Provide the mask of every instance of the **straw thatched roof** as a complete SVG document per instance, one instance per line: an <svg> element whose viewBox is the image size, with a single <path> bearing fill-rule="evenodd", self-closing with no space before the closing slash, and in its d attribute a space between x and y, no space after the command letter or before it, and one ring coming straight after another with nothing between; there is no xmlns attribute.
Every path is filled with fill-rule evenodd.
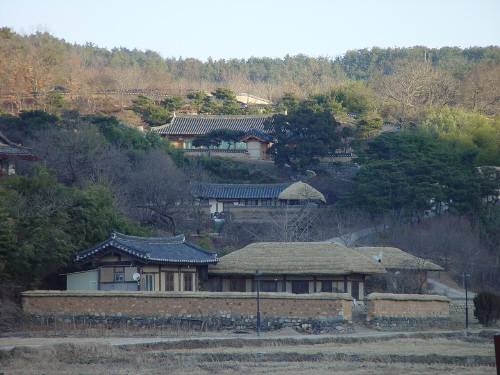
<svg viewBox="0 0 500 375"><path fill-rule="evenodd" d="M364 299L369 300L382 300L405 301L434 301L449 302L450 300L448 297L439 295L431 295L409 294L404 294L382 293L371 293Z"/></svg>
<svg viewBox="0 0 500 375"><path fill-rule="evenodd" d="M381 254L381 265L387 269L402 269L421 270L434 271L443 270L442 267L424 259L416 257L397 248L391 247L358 247L353 249L366 256L371 258L375 257L378 258Z"/></svg>
<svg viewBox="0 0 500 375"><path fill-rule="evenodd" d="M277 197L281 200L320 200L326 204L325 196L320 192L314 188L307 184L300 181L291 185L280 193Z"/></svg>
<svg viewBox="0 0 500 375"><path fill-rule="evenodd" d="M209 267L209 273L221 275L253 275L258 268L262 275L276 275L280 274L293 275L331 275L364 274L382 274L386 272L384 268L378 262L340 244L325 242L292 242L288 243L278 242L268 242L264 243L254 243L220 258L219 264Z"/></svg>

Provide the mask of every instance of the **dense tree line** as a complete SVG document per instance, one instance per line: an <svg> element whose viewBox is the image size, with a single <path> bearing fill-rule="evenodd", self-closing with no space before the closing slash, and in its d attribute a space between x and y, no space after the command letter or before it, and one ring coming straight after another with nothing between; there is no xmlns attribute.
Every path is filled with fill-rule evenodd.
<svg viewBox="0 0 500 375"><path fill-rule="evenodd" d="M81 113L92 114L98 112L126 114L121 109L132 107L133 94L147 91L146 95L158 102L165 99L165 95L181 95L186 98L189 92L210 92L224 86L235 92L245 92L278 102L286 92L294 93L302 99L334 88L354 90L363 93L378 117L391 121L413 121L424 107L445 105L456 106L494 116L499 112L500 47L495 46L463 49L452 47L433 49L421 46L409 48L376 48L350 51L334 59L324 57L314 58L302 55L279 58L259 58L199 61L191 58L163 58L154 51L130 50L122 47L109 50L88 43L84 45L73 45L43 32L22 36L13 32L8 28L1 28L0 33L0 82L3 110L15 114L24 109L39 109L51 111L55 98L47 94L53 90L63 93L65 102ZM231 106L226 105L226 109L229 114Z"/></svg>

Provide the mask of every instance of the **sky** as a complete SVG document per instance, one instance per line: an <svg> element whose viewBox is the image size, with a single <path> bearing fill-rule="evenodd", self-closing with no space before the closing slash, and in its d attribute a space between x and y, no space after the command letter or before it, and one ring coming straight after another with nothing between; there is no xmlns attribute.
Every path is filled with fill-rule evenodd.
<svg viewBox="0 0 500 375"><path fill-rule="evenodd" d="M19 34L31 34L37 31L45 31L70 43L83 44L89 42L99 47L110 49L117 47L155 51L165 58L195 58L205 62L210 56L213 60L258 57L282 58L287 55L304 54L308 56L333 58L344 55L349 50L377 47L384 48L423 46L434 48L449 46L464 48L479 46L500 45L500 0L320 0L253 0L249 1L227 0L133 0L24 0L20 2L0 0L0 27L9 27Z"/></svg>

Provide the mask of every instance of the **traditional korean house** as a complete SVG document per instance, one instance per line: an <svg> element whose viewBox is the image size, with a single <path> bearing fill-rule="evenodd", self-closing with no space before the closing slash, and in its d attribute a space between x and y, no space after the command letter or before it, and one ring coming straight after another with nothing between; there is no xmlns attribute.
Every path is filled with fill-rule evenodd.
<svg viewBox="0 0 500 375"><path fill-rule="evenodd" d="M89 290L137 290L160 291L199 291L200 282L208 278L208 265L218 263L217 253L197 246L185 240L184 235L161 238L128 236L114 231L111 236L106 240L89 249L76 254L76 264L83 266L93 265L94 270L67 275L68 279L67 285L72 289Z"/></svg>
<svg viewBox="0 0 500 375"><path fill-rule="evenodd" d="M9 140L6 136L0 133L0 177L3 176L15 174L16 170L16 160L27 160L34 161L39 160L38 158L31 148L29 148L17 145Z"/></svg>
<svg viewBox="0 0 500 375"><path fill-rule="evenodd" d="M397 289L397 284L405 285L413 288L413 292L422 292L427 284L428 271L442 271L444 268L425 259L417 257L397 248L391 247L355 247L354 250L379 262L387 271L392 278L393 289Z"/></svg>
<svg viewBox="0 0 500 375"><path fill-rule="evenodd" d="M292 205L297 205L311 203L316 203L321 204L326 202L325 198L322 193L305 183L300 182L293 182L273 184L213 184L209 183L203 184L193 184L192 189L193 194L204 204L210 205L210 214L235 212L240 208L244 206L251 206L256 209L265 209L266 207Z"/></svg>
<svg viewBox="0 0 500 375"><path fill-rule="evenodd" d="M208 152L208 149L198 148L193 147L192 143L196 136L208 133L213 130L227 129L241 131L245 132L245 135L237 142L233 144L222 143L217 149L211 149L210 152L224 156L236 156L244 158L259 159L267 159L270 157L264 152L274 141L274 137L265 130L265 121L270 119L275 114L245 115L197 115L175 114L167 124L152 128L152 130L157 132L161 137L167 137L175 147L183 148L186 152L191 154Z"/></svg>
<svg viewBox="0 0 500 375"><path fill-rule="evenodd" d="M364 289L365 278L369 275L385 274L386 270L380 263L340 244L328 242L294 242L288 243L266 242L264 243L254 243L222 257L219 264L209 266L209 282L211 291L251 292L255 290L257 279L262 292L280 292L301 294L326 292L331 293L348 293L359 302L364 299Z"/></svg>

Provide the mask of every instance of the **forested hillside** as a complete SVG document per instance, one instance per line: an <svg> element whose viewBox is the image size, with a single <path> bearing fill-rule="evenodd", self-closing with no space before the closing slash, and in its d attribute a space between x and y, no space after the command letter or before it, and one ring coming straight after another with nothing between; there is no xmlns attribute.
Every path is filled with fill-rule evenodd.
<svg viewBox="0 0 500 375"><path fill-rule="evenodd" d="M33 147L42 161L34 167L19 165L19 175L3 179L0 194L0 281L26 289L48 284L49 277L71 269L73 254L105 239L111 229L139 235L193 234L200 245L226 252L254 241L279 241L292 238L297 241L319 241L383 223L386 229L373 240L377 244L397 247L444 265L457 278L467 270L473 287L496 290L500 279L498 169L485 167L500 166L500 46L463 49L451 47L432 49L424 47L356 50L335 58L299 56L201 61L195 59L163 57L156 52L116 48L110 51L91 44L73 45L44 33L21 36L4 27L0 32L0 130L15 142ZM218 114L243 114L258 111L277 112L270 129L280 141L270 149L276 165L257 166L218 158L188 158L147 127L165 123L173 111ZM244 225L228 222L216 241L208 235L213 225L193 203L189 184L198 181L210 182L255 183L279 182L291 177L305 179L325 195L328 205L320 210L305 209L298 218L284 214L262 225ZM340 168L328 171L320 168L317 157L336 151L355 151L360 172L352 180L339 172ZM263 109L238 105L233 94L243 92L269 100L274 104Z"/></svg>
<svg viewBox="0 0 500 375"><path fill-rule="evenodd" d="M279 101L285 92L291 92L303 99L312 94L322 93L334 87L346 87L366 96L370 103L369 110L388 121L412 121L424 107L449 105L490 115L499 114L500 48L496 46L464 49L449 47L434 49L423 47L382 49L378 48L348 51L342 56L313 58L303 55L274 58L258 57L246 59L215 60L201 61L190 58L163 57L153 51L129 50L125 48L103 49L92 44L74 45L40 32L27 36L21 36L4 27L0 32L0 81L1 109L14 114L25 109L52 110L54 105L48 92L61 92L73 108L84 114L100 112L115 113L130 105L136 94L142 92L154 99L164 99L166 95L186 95L191 91L212 91L218 87L227 87L237 93L249 93L275 102Z"/></svg>

